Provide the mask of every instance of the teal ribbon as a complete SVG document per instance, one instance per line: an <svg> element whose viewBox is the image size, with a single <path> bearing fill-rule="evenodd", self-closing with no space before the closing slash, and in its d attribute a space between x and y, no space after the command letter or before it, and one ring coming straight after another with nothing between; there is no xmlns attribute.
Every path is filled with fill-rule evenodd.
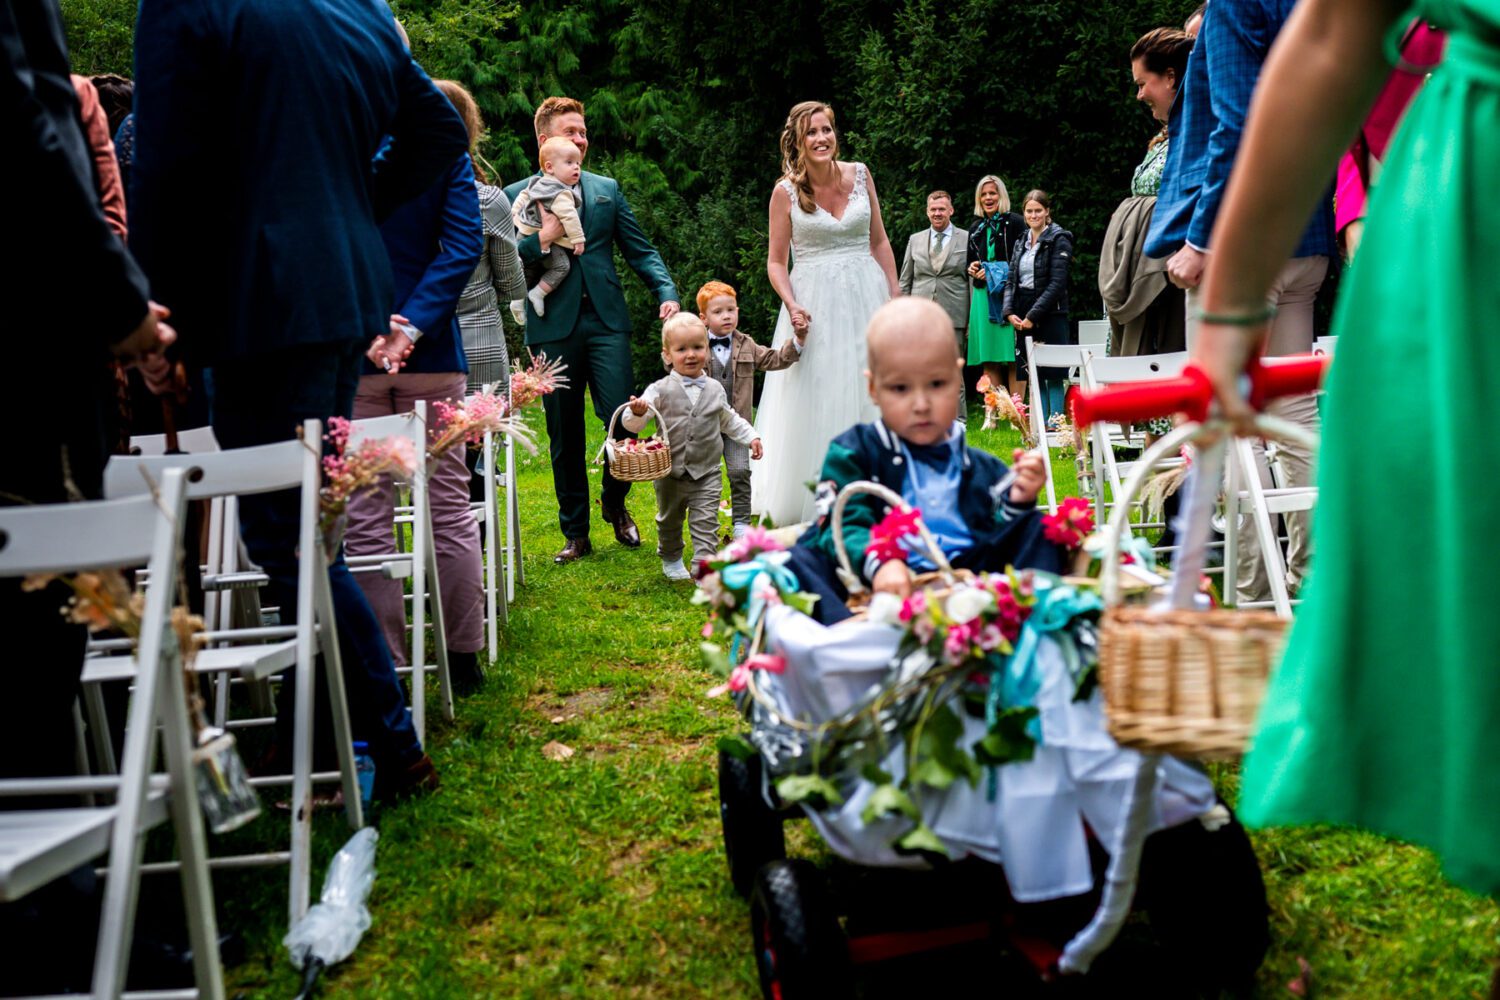
<svg viewBox="0 0 1500 1000"><path fill-rule="evenodd" d="M764 589L761 585L763 578L775 587L779 593L797 592L799 583L794 573L785 564L790 554L784 552L762 553L749 560L725 566L720 572L721 585L733 592L747 594L746 614L749 626L753 629L763 614L768 603L760 592Z"/></svg>
<svg viewBox="0 0 1500 1000"><path fill-rule="evenodd" d="M1037 656L1042 637L1047 634L1063 632L1077 616L1102 610L1103 604L1099 595L1091 591L1082 591L1061 582L1035 575L1037 602L1024 625L1012 653L1003 659L992 678L986 702L985 716L987 729L995 727L1000 708L1033 707L1042 682ZM1060 644L1070 676L1076 679L1083 669L1076 644L1067 637L1060 637ZM1039 715L1027 724L1027 732L1039 745L1043 742ZM993 767L990 772L988 794L992 802L997 792L998 774Z"/></svg>

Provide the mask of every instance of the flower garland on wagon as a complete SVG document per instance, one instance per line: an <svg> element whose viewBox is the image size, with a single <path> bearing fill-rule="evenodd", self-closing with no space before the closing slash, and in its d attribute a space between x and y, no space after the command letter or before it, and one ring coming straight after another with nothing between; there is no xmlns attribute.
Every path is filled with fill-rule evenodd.
<svg viewBox="0 0 1500 1000"><path fill-rule="evenodd" d="M917 591L903 601L873 602L869 617L902 630L879 691L858 708L819 725L781 716L761 690L767 681L789 669L784 657L763 650L765 614L780 603L808 613L816 597L799 592L783 546L767 532L754 530L725 551L723 558L700 564L696 602L709 608L701 649L708 668L726 680L708 695L731 694L751 726L750 736L721 738L719 748L736 756L763 755L781 801L816 809L837 808L862 781L875 785L860 818L866 825L892 815L909 820L891 844L898 852L946 856L946 846L924 820L917 798L923 788L942 792L960 778L975 786L989 773L989 795L995 795L998 766L1031 759L1040 740L1035 659L1039 634L1090 633L1081 641L1067 641L1076 700L1088 699L1094 690L1093 623L1100 606L1096 595L1080 592L1047 575L1028 571L981 574L943 588ZM894 510L872 528L870 550L904 555L903 541L918 533L919 510ZM960 713L985 720L984 738L969 743ZM905 771L897 778L881 764L897 746L903 751ZM1025 627L1039 611L1043 619L1029 635Z"/></svg>

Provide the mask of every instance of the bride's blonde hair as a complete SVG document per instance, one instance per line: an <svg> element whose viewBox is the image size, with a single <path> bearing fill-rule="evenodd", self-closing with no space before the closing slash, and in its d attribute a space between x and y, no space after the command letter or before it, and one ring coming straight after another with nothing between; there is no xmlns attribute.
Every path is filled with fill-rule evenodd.
<svg viewBox="0 0 1500 1000"><path fill-rule="evenodd" d="M818 101L805 101L795 105L789 112L780 140L782 159L783 177L791 182L800 208L807 213L813 213L816 207L811 183L807 175L807 168L803 158L803 140L811 118L820 111L828 117L830 125L835 128L834 160L836 164L838 150L835 114L830 105Z"/></svg>

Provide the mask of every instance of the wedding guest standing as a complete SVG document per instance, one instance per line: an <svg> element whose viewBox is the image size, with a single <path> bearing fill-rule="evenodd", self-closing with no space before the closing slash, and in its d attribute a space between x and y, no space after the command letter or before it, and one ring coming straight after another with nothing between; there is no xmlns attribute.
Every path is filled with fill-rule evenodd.
<svg viewBox="0 0 1500 1000"><path fill-rule="evenodd" d="M385 371L375 363L380 353L372 350L356 389L352 415L358 420L412 411L417 401L426 401L430 432L436 425L435 402L462 400L466 395L467 367L457 313L458 302L485 248L475 178L468 154L456 156L441 179L417 197L398 207L380 227L395 282L393 328L384 348L406 358ZM442 603L450 673L455 690L465 694L477 688L483 677L477 654L484 642L483 592L479 529L470 509L469 475L463 448L455 448L428 462L427 481L438 571L437 592ZM396 490L388 476L374 489L354 495L349 504L346 546L351 555L378 555L392 551ZM408 634L403 582L375 572L355 577L375 613L398 666L405 665Z"/></svg>
<svg viewBox="0 0 1500 1000"><path fill-rule="evenodd" d="M1210 240L1262 64L1295 5L1295 0L1215 0L1208 6L1169 121L1172 139L1145 248L1152 257L1165 257L1169 279L1187 290L1187 346L1193 350L1199 305L1198 284L1210 255ZM1274 314L1262 351L1269 356L1310 352L1314 334L1314 304L1329 267L1334 245L1332 205L1324 182L1301 238L1271 289L1270 303ZM1241 603L1269 601L1271 588L1255 532L1240 533L1241 574L1236 598ZM1305 577L1311 555L1308 512L1284 514L1288 533L1287 564L1288 585L1295 591ZM1277 457L1284 474L1283 486L1306 486L1312 482L1312 455L1298 445L1286 444ZM1311 394L1276 400L1270 412L1315 431L1320 422L1316 397ZM1263 486L1273 485L1259 440L1254 443Z"/></svg>
<svg viewBox="0 0 1500 1000"><path fill-rule="evenodd" d="M491 184L486 168L478 154L478 145L484 133L483 121L472 95L456 81L438 80L433 83L445 94L464 120L470 136L470 157L475 175L484 233L484 251L458 302L457 314L468 371L468 391L477 392L485 384L495 384L500 393L508 395L510 365L499 303L523 297L526 291L523 271L516 248L516 238L509 200L498 186Z"/></svg>
<svg viewBox="0 0 1500 1000"><path fill-rule="evenodd" d="M1099 269L1099 288L1110 321L1109 355L1134 356L1185 350L1185 320L1183 292L1168 280L1165 260L1144 255L1144 247L1169 146L1167 121L1194 42L1184 31L1161 27L1142 36L1131 49L1131 66L1138 99L1147 105L1162 128L1150 143L1132 178L1131 195L1119 204L1109 223L1102 247Z"/></svg>
<svg viewBox="0 0 1500 1000"><path fill-rule="evenodd" d="M350 417L360 368L372 339L390 331L395 288L376 220L429 187L468 147L462 121L406 52L388 8L364 0L142 0L136 32L136 153L130 241L154 283L171 296L182 344L214 368L214 430L223 447L244 447L292 439L305 418ZM386 799L437 786L437 773L417 738L385 639L340 552L329 572L354 731L377 759L376 798ZM283 625L296 607L298 494L288 491L240 498L241 532L252 559L271 577L263 600L280 607ZM205 250L205 224L211 216L213 244ZM236 123L233 129L204 128L222 120Z"/></svg>
<svg viewBox="0 0 1500 1000"><path fill-rule="evenodd" d="M1027 194L1023 204L1023 216L1029 232L1013 248L1004 296L1004 313L1019 337L1029 336L1035 343L1064 344L1069 343L1067 279L1072 253L1072 234L1052 221L1050 210L1051 198L1046 192L1035 188ZM1062 411L1066 368L1042 368L1037 371L1042 384L1043 415L1047 418Z"/></svg>
<svg viewBox="0 0 1500 1000"><path fill-rule="evenodd" d="M936 301L952 319L962 354L969 318L969 286L966 276L969 232L952 224L954 208L951 196L945 190L935 190L926 197L926 213L931 226L909 236L900 269L900 293Z"/></svg>
<svg viewBox="0 0 1500 1000"><path fill-rule="evenodd" d="M991 296L985 265L1008 264L1011 252L1026 230L1022 217L1011 211L1011 203L1005 184L998 176L991 174L981 178L976 186L973 212L976 221L969 230L966 263L972 289L967 320L967 365L981 367L995 388L1006 387L1011 394L1019 393L1026 374L1016 363L1017 335L1003 314L1002 293Z"/></svg>

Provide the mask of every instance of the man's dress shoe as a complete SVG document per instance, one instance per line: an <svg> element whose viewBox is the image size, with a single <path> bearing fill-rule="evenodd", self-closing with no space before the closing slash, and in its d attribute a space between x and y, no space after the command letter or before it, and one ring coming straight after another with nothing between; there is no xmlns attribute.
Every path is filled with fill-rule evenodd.
<svg viewBox="0 0 1500 1000"><path fill-rule="evenodd" d="M631 548L638 548L641 543L640 533L628 510L607 508L600 505L603 518L613 526L614 534L619 543Z"/></svg>
<svg viewBox="0 0 1500 1000"><path fill-rule="evenodd" d="M591 541L586 537L581 538L568 538L565 545L554 558L554 562L560 565L569 563L592 553Z"/></svg>

